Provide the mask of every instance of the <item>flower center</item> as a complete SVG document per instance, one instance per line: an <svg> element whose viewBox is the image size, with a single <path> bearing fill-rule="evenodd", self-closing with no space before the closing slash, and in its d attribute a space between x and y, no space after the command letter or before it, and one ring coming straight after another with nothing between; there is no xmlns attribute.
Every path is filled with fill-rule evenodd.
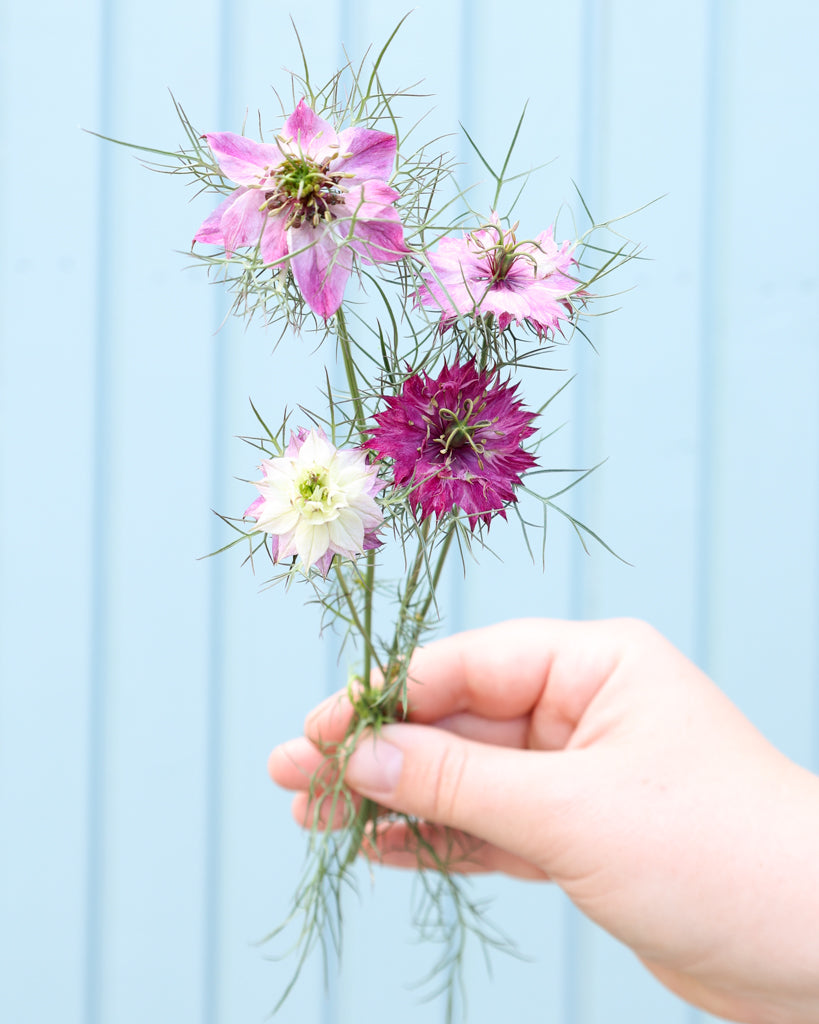
<svg viewBox="0 0 819 1024"><path fill-rule="evenodd" d="M478 250L477 259L485 260L487 267L487 281L490 286L504 282L516 262L521 259L527 260L535 267L536 263L531 254L521 251L521 245L526 243L518 243L515 234L517 223L509 231L505 231L498 225L493 223L487 228L496 231L498 240L495 244L489 244L472 236Z"/></svg>
<svg viewBox="0 0 819 1024"><path fill-rule="evenodd" d="M340 507L343 503L343 496L332 485L328 471L324 468L312 467L303 472L296 481L297 496L295 502L302 516L312 522L327 522L337 518Z"/></svg>
<svg viewBox="0 0 819 1024"><path fill-rule="evenodd" d="M505 280L516 260L517 256L514 243L509 243L497 247L490 253L488 262L491 273L491 282L496 283Z"/></svg>
<svg viewBox="0 0 819 1024"><path fill-rule="evenodd" d="M323 171L310 161L290 156L286 158L278 170L276 177L280 190L292 197L300 200L308 198L319 191L324 178Z"/></svg>
<svg viewBox="0 0 819 1024"><path fill-rule="evenodd" d="M481 455L485 452L485 445L474 439L475 432L491 425L488 419L472 420L476 410L472 399L466 399L454 410L446 408L440 410L440 418L446 425L443 432L437 440L441 445L442 453L446 455L454 449L458 449L468 445L476 454Z"/></svg>
<svg viewBox="0 0 819 1024"><path fill-rule="evenodd" d="M351 176L342 172L330 172L329 167L331 158L325 159L321 164L302 154L289 154L272 172L270 178L263 178L261 185L265 198L259 210L274 213L290 210L284 228L299 228L306 222L317 228L322 221L333 220L332 207L343 201L344 188L341 182L343 178Z"/></svg>

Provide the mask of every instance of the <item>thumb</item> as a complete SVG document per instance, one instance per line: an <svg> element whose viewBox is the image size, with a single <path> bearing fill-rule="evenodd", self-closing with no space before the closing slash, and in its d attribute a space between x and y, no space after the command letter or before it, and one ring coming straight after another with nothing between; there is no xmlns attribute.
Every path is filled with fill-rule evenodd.
<svg viewBox="0 0 819 1024"><path fill-rule="evenodd" d="M566 837L577 805L577 785L572 764L578 753L512 749L474 742L438 728L414 724L401 723L383 726L379 734L363 738L347 763L344 780L353 789L387 807L424 820L463 831L546 867L549 849Z"/></svg>

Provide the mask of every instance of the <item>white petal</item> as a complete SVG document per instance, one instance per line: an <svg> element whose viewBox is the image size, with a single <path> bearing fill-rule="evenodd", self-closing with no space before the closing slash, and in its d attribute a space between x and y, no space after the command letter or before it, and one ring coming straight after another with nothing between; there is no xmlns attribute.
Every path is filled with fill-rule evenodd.
<svg viewBox="0 0 819 1024"><path fill-rule="evenodd" d="M302 520L295 529L295 544L302 560L308 568L318 560L328 549L330 545L330 532L327 524L311 524Z"/></svg>

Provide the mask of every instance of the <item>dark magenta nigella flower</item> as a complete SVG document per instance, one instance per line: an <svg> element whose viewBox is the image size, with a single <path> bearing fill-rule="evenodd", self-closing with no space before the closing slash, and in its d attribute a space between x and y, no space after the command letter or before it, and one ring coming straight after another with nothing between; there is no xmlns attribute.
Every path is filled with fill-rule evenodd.
<svg viewBox="0 0 819 1024"><path fill-rule="evenodd" d="M350 127L338 133L301 100L273 145L228 132L204 135L224 175L239 186L202 224L193 241L222 245L227 255L244 246L258 246L266 264L289 265L306 303L319 315L328 319L339 309L355 255L365 264L395 262L407 255L402 224L393 204L400 194L387 184L396 154L396 137L381 131Z"/></svg>
<svg viewBox="0 0 819 1024"><path fill-rule="evenodd" d="M372 432L367 446L381 458L394 460L394 480L398 487L410 486L409 501L425 517L435 514L440 517L458 508L467 514L472 530L481 519L487 526L495 513L505 516L504 505L516 500L514 488L520 484L522 474L536 464L535 458L521 446L523 441L535 432L531 424L534 417L515 397L517 386L500 380L498 369L478 370L473 359L444 368L435 379L422 372L408 377L398 396L385 396L387 409L375 415L377 426Z"/></svg>
<svg viewBox="0 0 819 1024"><path fill-rule="evenodd" d="M459 316L493 314L501 330L505 330L512 322L528 324L541 338L558 328L561 320L567 320L574 312L570 297L578 292L578 282L570 275L575 264L570 242L555 243L552 228L542 233L533 241L517 241L514 230L503 230L497 214L493 212L488 225L459 239L447 237L440 240L436 252L427 255L433 273L425 273L416 297L421 305L441 309L441 330L451 326Z"/></svg>

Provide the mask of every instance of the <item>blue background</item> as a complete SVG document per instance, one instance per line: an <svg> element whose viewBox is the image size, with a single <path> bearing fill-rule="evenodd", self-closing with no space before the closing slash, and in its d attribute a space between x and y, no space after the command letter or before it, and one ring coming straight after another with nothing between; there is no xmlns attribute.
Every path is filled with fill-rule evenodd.
<svg viewBox="0 0 819 1024"><path fill-rule="evenodd" d="M285 404L314 403L321 370L310 338L275 338L232 322L219 332L226 299L182 254L213 201L186 195L179 181L146 172L129 151L101 143L80 128L172 150L182 140L167 87L201 130L236 130L258 107L271 128L297 56L287 2L151 0L130 4L43 2L0 7L3 187L0 191L0 453L0 1019L11 1024L254 1024L265 1019L289 970L252 944L282 917L299 871L304 841L264 770L269 748L300 730L304 712L345 677L332 641L317 643L316 620L296 596L266 590L235 558L196 561L225 538L209 508L231 512L245 507L253 454L234 437L254 430L248 396L275 418ZM503 151L525 100L531 101L516 158L521 169L558 158L536 177L520 209L523 234L547 227L577 181L597 216L618 215L666 194L626 226L651 257L620 275L622 311L591 325L599 355L583 344L559 356L579 376L559 401L555 463L607 464L587 481L573 508L633 564L632 568L598 550L587 558L567 530L553 529L545 575L527 562L516 530L492 527L497 552L466 585L456 570L446 581L446 631L521 614L648 618L709 672L770 739L803 765L819 768L819 478L819 229L816 47L819 7L807 0L740 1L420 2L386 62L385 84L435 93L427 134L455 133L460 119L492 157ZM477 887L532 961L497 960L491 979L476 954L470 966L470 1023L697 1024L707 1019L663 991L631 956L547 887L487 878ZM344 961L326 991L313 963L278 1019L320 1024L379 1018L443 1020L439 1003L421 1010L407 985L431 963L408 929L411 878L378 870L373 889L362 870L362 901L349 903ZM331 0L292 9L318 79L334 72L344 45L355 60L390 31L406 8L392 0ZM459 137L452 138L466 181L481 174Z"/></svg>

